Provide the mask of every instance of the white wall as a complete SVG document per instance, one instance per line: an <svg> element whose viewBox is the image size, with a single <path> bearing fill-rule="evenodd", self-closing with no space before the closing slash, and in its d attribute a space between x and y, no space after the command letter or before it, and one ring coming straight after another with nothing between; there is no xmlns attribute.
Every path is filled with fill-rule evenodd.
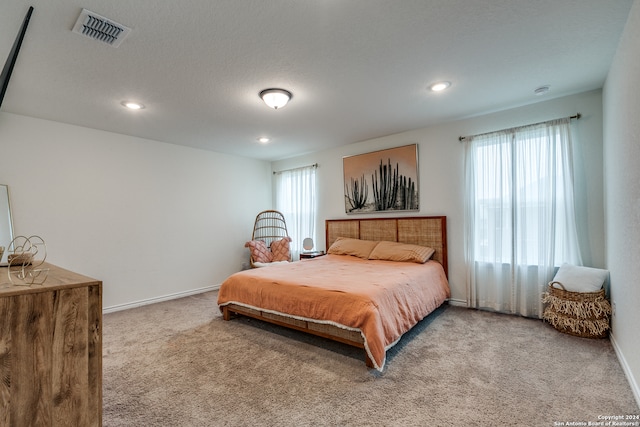
<svg viewBox="0 0 640 427"><path fill-rule="evenodd" d="M0 183L9 185L15 232L19 235L40 235L47 244L47 261L103 281L103 307L108 308L183 293L218 284L248 261L248 251L242 245L250 238L255 216L259 211L271 208L271 171L269 163L6 113L0 113Z"/></svg>
<svg viewBox="0 0 640 427"><path fill-rule="evenodd" d="M576 197L580 237L585 264L600 267L604 266L604 230L602 156L602 93L598 90L538 103L528 106L402 133L366 141L273 163L274 171L315 163L319 164L318 170L319 192L318 230L323 233L325 219L346 218L343 195L342 157L357 154L414 143L419 143L419 173L420 211L403 213L402 215L446 215L448 224L449 276L453 301L466 303L465 270L463 255L463 196L463 145L458 141L458 137L518 126L573 115L579 111L583 116L574 126L576 140ZM317 248L324 248L324 234L318 236Z"/></svg>
<svg viewBox="0 0 640 427"><path fill-rule="evenodd" d="M611 299L616 308L612 321L612 339L635 394L636 400L640 406L640 334L638 330L640 323L640 223L640 46L640 2L635 1L633 5L615 57L609 72L604 89L604 128L606 232L606 254L607 266L610 271Z"/></svg>

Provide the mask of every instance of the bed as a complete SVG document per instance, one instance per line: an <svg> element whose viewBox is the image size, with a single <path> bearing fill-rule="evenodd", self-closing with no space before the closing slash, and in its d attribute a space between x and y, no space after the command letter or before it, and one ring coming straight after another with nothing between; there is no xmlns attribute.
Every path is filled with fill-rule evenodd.
<svg viewBox="0 0 640 427"><path fill-rule="evenodd" d="M325 224L327 255L260 269L245 270L232 275L222 283L218 297L218 305L226 321L239 314L331 339L364 349L366 366L382 371L386 360L386 351L398 342L403 334L445 302L450 296L447 274L446 218L442 216L425 217L375 218L327 220ZM415 262L397 261L396 248L403 249L403 258L406 253L425 255L424 247L432 248L432 254Z"/></svg>

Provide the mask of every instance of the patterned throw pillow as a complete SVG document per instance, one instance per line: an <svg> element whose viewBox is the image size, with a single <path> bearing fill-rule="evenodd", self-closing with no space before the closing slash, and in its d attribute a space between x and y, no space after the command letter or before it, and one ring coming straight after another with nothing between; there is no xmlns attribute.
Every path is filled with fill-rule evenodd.
<svg viewBox="0 0 640 427"><path fill-rule="evenodd" d="M273 257L272 261L290 261L290 247L289 243L293 240L289 237L286 237L279 240L276 240L271 243L271 253Z"/></svg>
<svg viewBox="0 0 640 427"><path fill-rule="evenodd" d="M247 247L250 249L253 262L257 262L268 263L273 260L273 256L267 247L265 242L260 240L253 240L245 243L245 247Z"/></svg>

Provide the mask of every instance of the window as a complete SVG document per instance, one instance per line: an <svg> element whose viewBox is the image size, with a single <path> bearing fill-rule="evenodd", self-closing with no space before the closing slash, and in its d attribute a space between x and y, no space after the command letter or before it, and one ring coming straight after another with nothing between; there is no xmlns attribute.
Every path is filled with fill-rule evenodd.
<svg viewBox="0 0 640 427"><path fill-rule="evenodd" d="M309 236L317 243L316 228L316 165L277 172L276 187L276 208L284 215L289 235L292 239L291 248L293 259L297 259L302 249L302 241Z"/></svg>
<svg viewBox="0 0 640 427"><path fill-rule="evenodd" d="M476 307L540 317L541 313L540 295L553 274L554 268L565 262L580 264L573 203L573 184L571 140L569 118L545 123L507 130L469 138L465 150L466 180L466 252L471 305Z"/></svg>

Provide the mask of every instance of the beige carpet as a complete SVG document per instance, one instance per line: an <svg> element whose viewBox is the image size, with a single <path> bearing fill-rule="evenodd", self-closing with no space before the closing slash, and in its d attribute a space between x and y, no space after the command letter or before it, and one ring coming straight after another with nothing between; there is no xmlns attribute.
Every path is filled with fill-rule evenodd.
<svg viewBox="0 0 640 427"><path fill-rule="evenodd" d="M561 423L599 421L598 416L636 414L640 412L609 341L578 338L562 334L540 321L446 306L431 315L404 337L388 354L387 365L383 374L367 369L362 351L336 343L244 318L226 322L222 320L216 305L217 292L200 295L105 315L103 359L104 409L104 426L519 426L557 426Z"/></svg>

